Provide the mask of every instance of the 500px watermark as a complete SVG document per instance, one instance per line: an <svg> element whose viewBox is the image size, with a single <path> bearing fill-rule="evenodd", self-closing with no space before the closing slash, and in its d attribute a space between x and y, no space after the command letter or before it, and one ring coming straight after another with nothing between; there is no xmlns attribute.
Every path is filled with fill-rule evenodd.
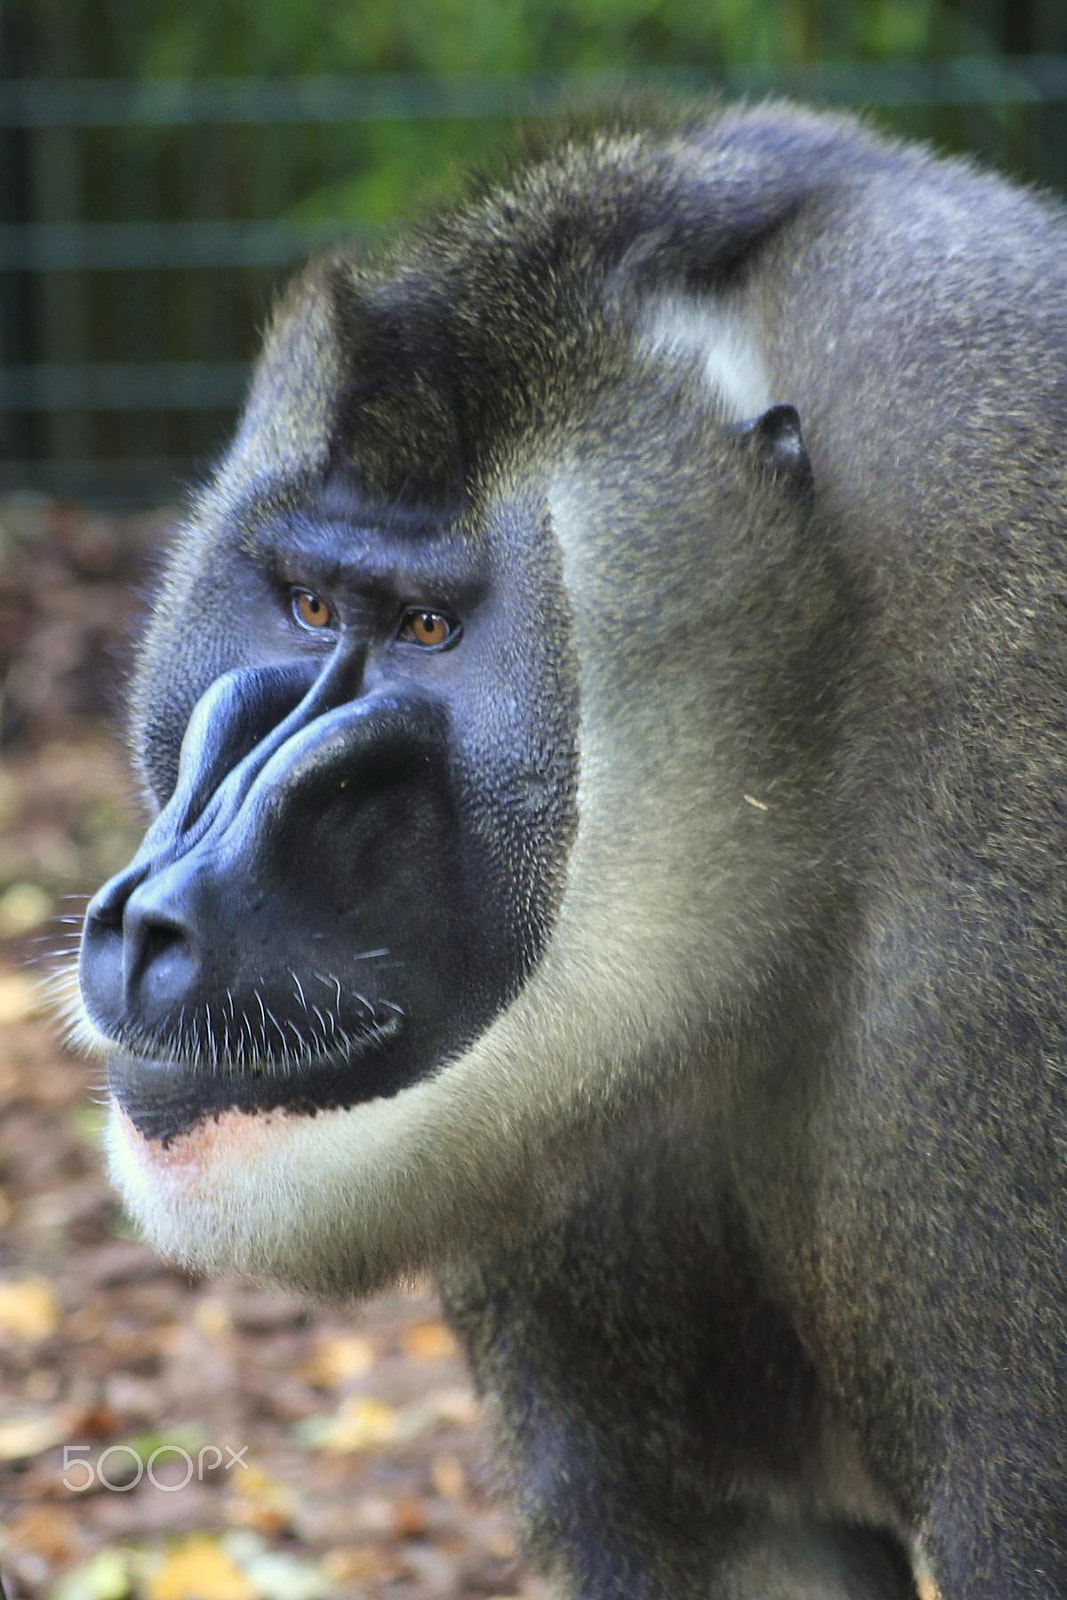
<svg viewBox="0 0 1067 1600"><path fill-rule="evenodd" d="M227 1472L236 1467L249 1471L245 1456L249 1446L236 1450L228 1446L206 1445L194 1455L179 1445L164 1443L153 1449L146 1459L132 1444L110 1445L94 1459L89 1458L89 1445L71 1444L65 1445L63 1486L74 1493L100 1487L115 1492L128 1492L136 1487L146 1475L153 1487L166 1492L173 1492L185 1488L194 1478L198 1481L220 1469ZM180 1477L172 1478L175 1462L184 1462L184 1472ZM166 1463L168 1469L162 1479L156 1475L156 1464ZM113 1465L105 1466L109 1458L115 1458Z"/></svg>

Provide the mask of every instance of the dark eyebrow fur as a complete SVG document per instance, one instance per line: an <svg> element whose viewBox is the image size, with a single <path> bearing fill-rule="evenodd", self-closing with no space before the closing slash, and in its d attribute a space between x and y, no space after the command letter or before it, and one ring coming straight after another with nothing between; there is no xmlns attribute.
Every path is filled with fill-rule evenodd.
<svg viewBox="0 0 1067 1600"><path fill-rule="evenodd" d="M273 581L280 586L305 587L317 592L336 593L342 589L353 592L389 593L396 587L397 575L394 567L355 556L351 561L334 555L326 555L302 545L269 540L258 546L257 555Z"/></svg>
<svg viewBox="0 0 1067 1600"><path fill-rule="evenodd" d="M460 606L472 593L469 545L452 529L422 524L423 539L411 538L412 518L399 519L409 524L397 538L393 527L350 521L337 515L316 514L316 508L306 506L261 524L245 548L249 558L262 567L277 587L304 587L330 595L344 594L369 600L424 597Z"/></svg>

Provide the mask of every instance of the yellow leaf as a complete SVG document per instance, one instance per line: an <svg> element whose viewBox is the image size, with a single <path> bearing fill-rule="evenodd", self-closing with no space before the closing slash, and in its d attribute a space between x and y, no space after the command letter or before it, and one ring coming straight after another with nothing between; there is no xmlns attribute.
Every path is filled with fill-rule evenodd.
<svg viewBox="0 0 1067 1600"><path fill-rule="evenodd" d="M128 1600L132 1593L132 1580L129 1553L110 1547L98 1551L89 1561L68 1572L50 1592L52 1600Z"/></svg>
<svg viewBox="0 0 1067 1600"><path fill-rule="evenodd" d="M300 1365L299 1372L304 1381L321 1388L333 1388L341 1386L351 1378L365 1374L374 1366L376 1355L374 1347L368 1339L355 1335L343 1335L322 1339Z"/></svg>
<svg viewBox="0 0 1067 1600"><path fill-rule="evenodd" d="M279 1482L257 1466L252 1465L235 1475L231 1481L231 1488L236 1495L253 1497L282 1487Z"/></svg>
<svg viewBox="0 0 1067 1600"><path fill-rule="evenodd" d="M205 1298L196 1305L193 1314L193 1320L200 1330L213 1339L225 1339L233 1330L233 1322L228 1308L223 1301L215 1298Z"/></svg>
<svg viewBox="0 0 1067 1600"><path fill-rule="evenodd" d="M451 1333L443 1322L435 1319L415 1323L405 1330L402 1341L405 1354L416 1360L430 1362L454 1358L458 1353L456 1343Z"/></svg>
<svg viewBox="0 0 1067 1600"><path fill-rule="evenodd" d="M365 1544L339 1547L325 1553L322 1563L322 1569L328 1578L338 1585L357 1584L376 1590L398 1575L398 1565L392 1551L383 1544Z"/></svg>
<svg viewBox="0 0 1067 1600"><path fill-rule="evenodd" d="M325 1449L341 1452L360 1452L372 1450L392 1441L396 1434L396 1413L392 1407L372 1397L356 1396L347 1400L324 1430L320 1440Z"/></svg>
<svg viewBox="0 0 1067 1600"><path fill-rule="evenodd" d="M445 1498L458 1500L462 1498L466 1491L466 1476L461 1462L455 1456L443 1455L434 1458L431 1464L431 1476L434 1488L438 1494Z"/></svg>
<svg viewBox="0 0 1067 1600"><path fill-rule="evenodd" d="M69 1426L69 1418L66 1413L48 1413L0 1420L0 1460L17 1460L31 1458L59 1443L66 1437Z"/></svg>
<svg viewBox="0 0 1067 1600"><path fill-rule="evenodd" d="M0 1336L28 1342L35 1342L47 1338L57 1330L61 1319L61 1310L51 1285L42 1277L28 1277L23 1279L0 1282Z"/></svg>
<svg viewBox="0 0 1067 1600"><path fill-rule="evenodd" d="M232 1477L231 1487L238 1501L234 1517L235 1524L266 1534L276 1534L286 1531L291 1524L296 1498L292 1489L281 1481L271 1477L259 1468L253 1467Z"/></svg>
<svg viewBox="0 0 1067 1600"><path fill-rule="evenodd" d="M15 972L0 973L0 1025L9 1025L29 1020L42 1008L42 986L38 980L27 974Z"/></svg>
<svg viewBox="0 0 1067 1600"><path fill-rule="evenodd" d="M54 903L52 896L38 885L30 882L19 882L12 885L0 895L0 932L9 935L17 935L40 925L52 914Z"/></svg>
<svg viewBox="0 0 1067 1600"><path fill-rule="evenodd" d="M148 1600L256 1600L256 1591L248 1578L213 1539L201 1536L192 1539L170 1552L150 1579L147 1588Z"/></svg>

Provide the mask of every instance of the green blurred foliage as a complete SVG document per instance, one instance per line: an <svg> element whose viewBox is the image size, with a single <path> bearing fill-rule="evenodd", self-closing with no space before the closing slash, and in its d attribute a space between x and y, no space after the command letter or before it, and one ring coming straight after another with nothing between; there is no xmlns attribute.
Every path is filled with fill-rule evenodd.
<svg viewBox="0 0 1067 1600"><path fill-rule="evenodd" d="M356 73L425 75L562 73L604 69L703 68L734 62L869 58L996 49L1004 8L988 0L727 0L459 0L356 0L325 6L318 0L158 0L147 6L126 0L24 0L26 22L65 29L68 55L78 54L83 75L161 77L230 74Z"/></svg>
<svg viewBox="0 0 1067 1600"><path fill-rule="evenodd" d="M151 7L125 9L125 30L97 30L95 42L86 37L86 55L113 58L109 71L161 76L256 73L281 74L321 72L415 74L574 72L588 69L712 65L718 62L798 59L831 42L837 55L924 50L929 47L933 0L826 0L767 0L759 6L740 0L578 0L538 5L537 0L382 0L325 7L312 0L159 0ZM86 0L40 0L38 8L75 25L108 6Z"/></svg>
<svg viewBox="0 0 1067 1600"><path fill-rule="evenodd" d="M101 93L72 98L73 115L11 132L0 173L0 213L15 223L85 225L84 247L130 224L130 258L113 266L68 267L62 241L45 271L32 266L16 279L7 326L15 365L238 364L252 356L273 300L301 254L301 223L309 251L335 237L357 252L432 199L452 194L471 167L493 170L522 119L612 103L616 87L659 85L688 92L715 84L861 107L886 128L950 151L966 150L1021 177L1067 188L1067 94L1054 89L1055 56L1067 56L1066 0L327 0L0 0L0 79L101 80L132 86L113 122L100 113ZM35 483L86 484L95 498L103 461L120 495L141 493L135 486L212 459L231 410L204 397L196 405L36 410L16 414L9 447ZM174 224L172 259L145 259L144 230ZM150 114L158 84L184 82L180 113ZM1002 58L1046 55L1045 74L1034 79ZM955 71L930 72L930 60L964 57ZM275 221L299 225L272 234Z"/></svg>
<svg viewBox="0 0 1067 1600"><path fill-rule="evenodd" d="M685 0L451 0L361 0L325 6L318 0L158 0L148 6L129 0L30 0L24 12L43 48L42 74L159 79L227 76L372 75L528 77L535 74L634 73L663 70L708 74L731 64L912 57L949 52L986 53L996 48L1000 13L993 0L975 0L965 12L958 0ZM230 215L352 218L374 227L409 212L424 194L448 192L457 174L502 142L503 126L487 118L348 123L340 148L336 132L287 128L273 184L255 175L241 182L240 135L227 143L242 194L226 206Z"/></svg>

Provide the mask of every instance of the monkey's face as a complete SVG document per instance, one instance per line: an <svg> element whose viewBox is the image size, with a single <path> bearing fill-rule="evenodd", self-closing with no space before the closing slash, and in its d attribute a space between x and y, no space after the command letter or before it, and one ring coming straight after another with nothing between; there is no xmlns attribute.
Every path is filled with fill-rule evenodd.
<svg viewBox="0 0 1067 1600"><path fill-rule="evenodd" d="M154 708L144 756L153 790L167 801L131 865L101 890L89 908L81 960L82 991L91 1022L116 1046L110 1062L111 1089L135 1139L162 1152L225 1112L310 1114L396 1094L461 1053L522 986L546 939L575 823L576 709L566 610L544 516L535 503L497 501L476 530L383 514L334 482L284 498L275 493L237 509L213 538L202 538L150 646L148 695Z"/></svg>
<svg viewBox="0 0 1067 1600"><path fill-rule="evenodd" d="M585 1122L625 1111L645 1078L691 1058L707 1016L706 982L753 970L737 921L759 922L760 893L780 893L766 828L744 801L775 773L793 632L804 650L816 636L783 586L812 558L797 541L807 517L806 466L794 413L778 407L747 437L725 427L711 396L596 345L566 411L551 370L539 399L520 349L510 406L497 394L491 350L470 352L453 384L411 367L416 339L363 309L359 347L340 371L344 317L319 291L296 303L268 347L235 445L178 541L142 647L134 698L135 746L160 812L133 863L95 896L87 917L80 968L85 1011L109 1054L112 1169L132 1211L161 1249L201 1266L229 1265L314 1286L369 1287L542 1205L560 1171L580 1164ZM763 660L772 617L777 655Z"/></svg>

